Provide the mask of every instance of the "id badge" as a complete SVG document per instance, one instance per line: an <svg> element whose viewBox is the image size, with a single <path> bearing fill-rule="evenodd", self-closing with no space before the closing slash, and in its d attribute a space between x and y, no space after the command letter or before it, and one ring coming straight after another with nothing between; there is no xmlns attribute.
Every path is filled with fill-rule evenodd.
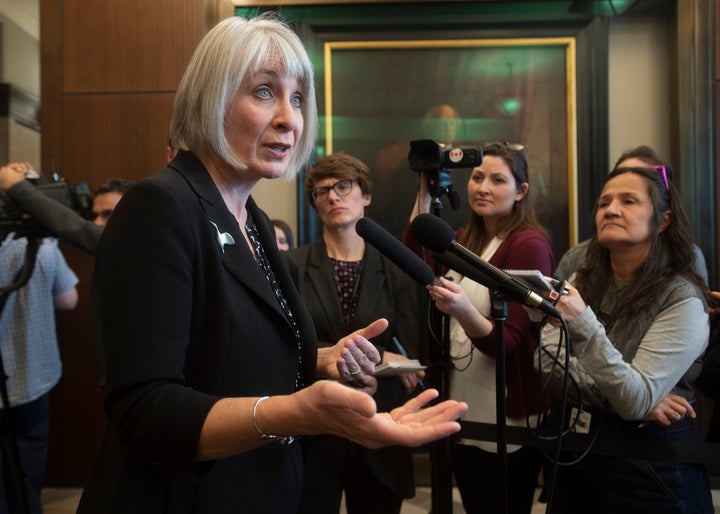
<svg viewBox="0 0 720 514"><path fill-rule="evenodd" d="M583 434L588 434L590 430L591 414L583 410L578 411L578 407L573 407L571 411L571 415L570 420L572 426L570 431L573 432Z"/></svg>

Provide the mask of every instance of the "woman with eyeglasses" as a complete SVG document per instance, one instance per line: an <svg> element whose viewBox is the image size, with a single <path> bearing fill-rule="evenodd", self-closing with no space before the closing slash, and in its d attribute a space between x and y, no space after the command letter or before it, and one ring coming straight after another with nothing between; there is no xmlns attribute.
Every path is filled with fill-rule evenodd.
<svg viewBox="0 0 720 514"><path fill-rule="evenodd" d="M703 281L694 270L693 243L689 223L677 192L664 166L618 167L609 174L595 207L595 232L589 243L585 260L556 306L568 326L570 341L569 373L580 392L570 398L574 405L581 405L590 431L599 429L599 438L606 434L615 444L631 449L656 441L666 443L702 441L693 421L680 402L675 409L663 401L670 393L682 398L685 403L693 401L692 379L698 374L694 362L703 352L708 340L708 293ZM713 509L707 473L702 465L672 461L656 447L657 460L650 460L626 451L620 456L591 453L569 466L558 466L549 513L583 512L588 513L626 512L655 514L672 513L712 513ZM564 379L565 345L559 348L557 320L543 328L542 366L558 383ZM650 415L659 405L665 409L660 420Z"/></svg>
<svg viewBox="0 0 720 514"><path fill-rule="evenodd" d="M323 230L322 239L286 253L291 275L314 322L319 340L329 345L341 334L354 330L381 316L389 320L389 328L370 341L378 348L383 362L407 359L396 345L395 340L412 355L416 355L419 334L418 319L418 286L402 271L357 234L355 226L371 201L371 183L368 166L355 157L339 152L320 159L308 170L304 183L308 199L322 223ZM414 496L412 454L409 449L396 446L372 451L343 438L323 435L302 438L305 461L305 481L300 512L311 514L339 513L343 491L348 514L373 513L398 514L404 499ZM378 379L378 389L374 396L380 410L391 409L405 402L415 392L421 372Z"/></svg>
<svg viewBox="0 0 720 514"><path fill-rule="evenodd" d="M545 230L536 219L531 203L528 165L525 149L520 145L504 143L484 144L481 164L472 170L467 186L468 200L471 210L469 223L456 234L457 242L500 269L537 270L549 277L553 272L553 256ZM464 420L496 424L496 395L495 380L497 331L491 316L491 292L484 285L451 271L439 279L442 285L427 286L431 297L440 311L450 316L450 356L452 363L450 397L463 399L470 406ZM514 514L529 514L531 510L543 458L539 449L512 445L507 446L507 503L499 494L504 485L499 473L496 443L463 438L455 445L454 474L466 513L503 512ZM507 426L535 425L540 410L540 382L532 362L539 325L518 302L508 302L508 313L505 328ZM421 172L419 194L409 221L419 213L428 212L432 201L425 174ZM428 260L425 252L407 232L405 243ZM545 393L545 406L550 402L550 393Z"/></svg>

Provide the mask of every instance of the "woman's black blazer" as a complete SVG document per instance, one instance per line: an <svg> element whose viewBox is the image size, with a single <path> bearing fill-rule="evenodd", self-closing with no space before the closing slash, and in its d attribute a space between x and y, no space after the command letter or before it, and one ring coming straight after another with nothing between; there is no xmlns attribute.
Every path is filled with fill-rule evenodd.
<svg viewBox="0 0 720 514"><path fill-rule="evenodd" d="M286 446L273 443L231 458L209 462L195 462L199 434L210 408L223 397L289 394L295 390L299 363L306 384L315 375L316 351L314 328L276 248L273 229L266 215L249 199L247 207L258 228L261 241L278 282L300 329L301 351L292 328L261 269L249 249L235 217L230 213L202 163L190 152L181 152L166 170L133 186L123 197L104 232L97 255L94 281L107 367L107 396L105 405L109 423L78 510L79 514L126 513L186 513L293 512L301 486L302 467L297 444Z"/></svg>

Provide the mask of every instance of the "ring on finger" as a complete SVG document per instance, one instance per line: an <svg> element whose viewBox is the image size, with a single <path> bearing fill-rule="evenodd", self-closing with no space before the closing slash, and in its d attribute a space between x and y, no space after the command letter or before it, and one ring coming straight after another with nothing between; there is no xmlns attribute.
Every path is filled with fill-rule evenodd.
<svg viewBox="0 0 720 514"><path fill-rule="evenodd" d="M359 367L354 371L352 371L348 370L351 376L352 375L357 375L361 370L361 368Z"/></svg>

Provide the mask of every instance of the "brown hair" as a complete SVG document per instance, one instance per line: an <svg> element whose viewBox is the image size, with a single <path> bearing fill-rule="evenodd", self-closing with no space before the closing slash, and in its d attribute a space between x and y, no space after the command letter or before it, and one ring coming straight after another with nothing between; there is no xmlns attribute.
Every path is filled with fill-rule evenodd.
<svg viewBox="0 0 720 514"><path fill-rule="evenodd" d="M618 320L629 321L634 313L655 301L655 293L663 288L676 275L682 275L694 283L708 300L707 287L695 271L695 260L694 245L689 220L681 203L679 193L670 180L666 186L660 170L655 167L622 167L614 170L609 174L606 183L621 174L632 173L644 178L654 209L652 221L654 235L649 255L631 284L624 299L616 307L616 312L608 313ZM613 276L610 260L610 251L599 243L595 232L590 241L584 265L579 269L576 284L587 304L597 310ZM664 215L668 210L671 214L670 220L665 230L659 232ZM598 210L597 203L594 212Z"/></svg>
<svg viewBox="0 0 720 514"><path fill-rule="evenodd" d="M536 218L532 204L529 187L526 195L520 200L514 203L512 211L498 223L498 237L505 237L516 230L531 228L539 231L548 237L547 231ZM482 148L483 156L495 156L501 158L507 165L512 173L519 189L522 183L529 183L529 175L527 159L525 149L517 149L512 145L497 142L487 144ZM483 218L471 211L471 216L464 232L458 239L459 243L476 253L480 253L489 242Z"/></svg>
<svg viewBox="0 0 720 514"><path fill-rule="evenodd" d="M370 178L368 166L359 159L342 152L336 152L321 159L314 163L308 170L304 182L304 190L311 205L315 207L314 199L312 195L312 192L318 182L330 178L345 179L349 179L357 182L360 187L363 194L367 195L371 194L372 184Z"/></svg>
<svg viewBox="0 0 720 514"><path fill-rule="evenodd" d="M271 219L272 226L279 228L283 233L286 239L289 249L293 249L294 247L293 235L292 230L288 224L284 220L278 219Z"/></svg>

